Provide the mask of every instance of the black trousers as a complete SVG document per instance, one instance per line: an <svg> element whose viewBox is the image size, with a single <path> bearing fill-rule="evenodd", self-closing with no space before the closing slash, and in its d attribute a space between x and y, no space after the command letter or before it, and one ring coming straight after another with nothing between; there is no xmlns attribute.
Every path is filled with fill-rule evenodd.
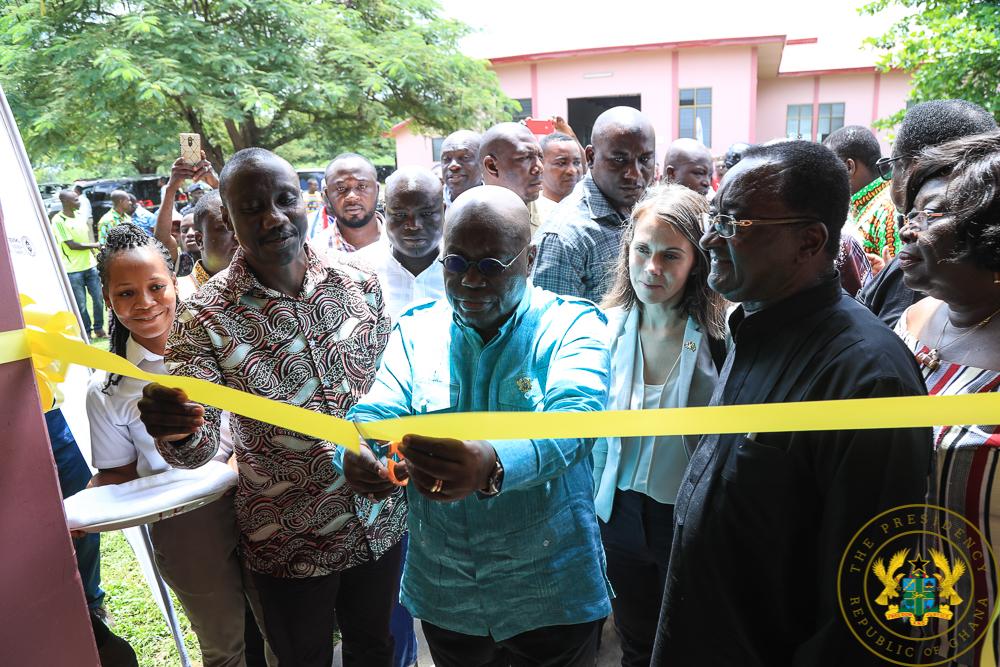
<svg viewBox="0 0 1000 667"><path fill-rule="evenodd" d="M609 523L599 522L606 555L608 576L616 595L612 602L615 626L623 650L622 667L649 667L665 585L672 538L673 520L673 505L659 503L643 493L617 490Z"/></svg>
<svg viewBox="0 0 1000 667"><path fill-rule="evenodd" d="M583 624L548 626L529 631L499 642L488 636L473 636L447 630L424 621L420 622L436 667L595 667L598 641L603 619Z"/></svg>
<svg viewBox="0 0 1000 667"><path fill-rule="evenodd" d="M377 560L329 575L296 579L253 573L263 612L265 629L269 641L282 666L297 667L330 667L333 660L333 639L335 619L339 622L343 643L343 664L347 667L392 667L394 644L390 631L390 615L398 594L401 545L397 544Z"/></svg>

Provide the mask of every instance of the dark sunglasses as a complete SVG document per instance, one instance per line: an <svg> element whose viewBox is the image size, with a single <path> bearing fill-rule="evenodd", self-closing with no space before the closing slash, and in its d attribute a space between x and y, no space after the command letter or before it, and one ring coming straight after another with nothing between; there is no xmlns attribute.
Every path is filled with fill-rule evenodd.
<svg viewBox="0 0 1000 667"><path fill-rule="evenodd" d="M530 243L514 256L511 260L506 263L494 258L484 258L475 262L471 262L461 255L454 254L450 254L439 260L443 265L445 270L451 273L462 274L466 273L470 266L475 265L480 274L486 277L494 277L499 275L512 265L530 246Z"/></svg>
<svg viewBox="0 0 1000 667"><path fill-rule="evenodd" d="M903 159L906 156L899 156L895 157L883 157L876 161L875 165L878 172L882 179L887 181L892 179L893 173L893 162Z"/></svg>

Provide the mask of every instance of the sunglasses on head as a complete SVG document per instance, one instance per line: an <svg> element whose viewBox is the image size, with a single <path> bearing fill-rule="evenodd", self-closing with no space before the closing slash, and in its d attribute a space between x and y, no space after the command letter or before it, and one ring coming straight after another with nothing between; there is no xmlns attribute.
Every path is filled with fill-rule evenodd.
<svg viewBox="0 0 1000 667"><path fill-rule="evenodd" d="M905 156L899 156L895 157L883 157L876 161L875 166L881 178L886 181L892 180L893 174L893 163L900 160L904 159Z"/></svg>
<svg viewBox="0 0 1000 667"><path fill-rule="evenodd" d="M475 265L480 274L486 277L494 277L499 275L512 265L530 246L530 244L516 254L512 259L505 263L495 258L484 258L474 262L471 262L461 255L454 254L450 254L439 260L447 272L458 274L463 274L467 272L470 266Z"/></svg>

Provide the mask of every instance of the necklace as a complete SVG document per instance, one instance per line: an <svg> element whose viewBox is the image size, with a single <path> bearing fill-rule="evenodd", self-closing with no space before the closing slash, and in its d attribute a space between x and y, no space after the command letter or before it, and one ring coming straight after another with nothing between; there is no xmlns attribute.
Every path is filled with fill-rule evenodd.
<svg viewBox="0 0 1000 667"><path fill-rule="evenodd" d="M932 372L937 371L940 366L941 360L940 350L955 343L985 326L998 314L1000 314L1000 309L998 309L966 331L942 346L941 342L949 324L947 315L943 326L934 347L930 349L928 353L917 353L916 359L920 365L927 368Z"/></svg>

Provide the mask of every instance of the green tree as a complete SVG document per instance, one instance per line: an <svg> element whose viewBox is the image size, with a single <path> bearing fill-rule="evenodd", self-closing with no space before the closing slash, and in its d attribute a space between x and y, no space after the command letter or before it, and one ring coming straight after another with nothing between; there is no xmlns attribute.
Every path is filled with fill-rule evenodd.
<svg viewBox="0 0 1000 667"><path fill-rule="evenodd" d="M912 72L911 100L917 102L935 99L958 98L974 102L993 112L1000 118L1000 3L995 0L876 0L863 7L861 12L875 14L893 6L906 7L910 12L890 28L884 35L867 40L868 44L887 51L879 64L884 69L900 69ZM905 112L901 112L881 123L887 126L897 125Z"/></svg>
<svg viewBox="0 0 1000 667"><path fill-rule="evenodd" d="M9 0L0 4L0 78L33 160L99 168L109 163L128 163L141 172L168 165L177 153L177 132L196 131L209 158L219 167L228 153L247 147L311 146L317 156L379 144L379 137L396 122L410 117L416 130L441 132L463 126L481 127L509 117L516 105L500 91L497 78L484 62L461 55L456 44L469 28L439 15L436 0L125 0Z"/></svg>

